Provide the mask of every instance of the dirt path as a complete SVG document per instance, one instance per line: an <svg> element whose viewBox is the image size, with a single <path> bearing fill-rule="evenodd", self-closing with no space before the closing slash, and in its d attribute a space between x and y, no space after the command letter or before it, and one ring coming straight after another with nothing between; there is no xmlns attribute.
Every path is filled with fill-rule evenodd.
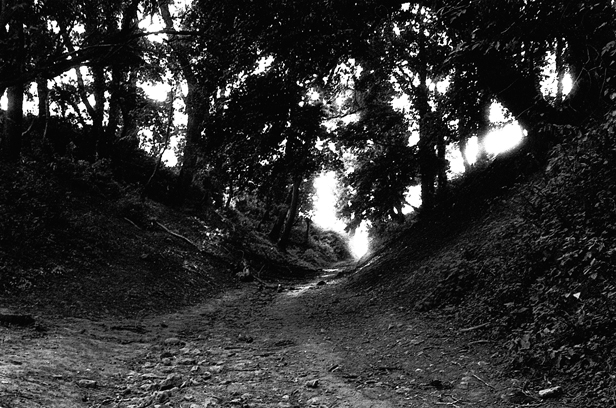
<svg viewBox="0 0 616 408"><path fill-rule="evenodd" d="M344 279L335 279L335 270L328 275L296 287L287 285L280 290L248 283L215 299L176 314L146 318L137 321L43 320L43 327L23 329L0 327L0 408L25 407L281 407L501 407L530 402L503 397L516 383L500 376L498 368L499 353L449 326L447 320L419 318L406 309L388 310L371 300L369 293L358 294L345 289Z"/></svg>

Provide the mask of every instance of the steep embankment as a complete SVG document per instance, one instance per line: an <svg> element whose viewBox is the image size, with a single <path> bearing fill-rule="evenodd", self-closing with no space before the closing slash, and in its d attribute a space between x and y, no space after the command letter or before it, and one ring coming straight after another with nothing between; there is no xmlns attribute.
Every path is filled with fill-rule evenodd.
<svg viewBox="0 0 616 408"><path fill-rule="evenodd" d="M591 398L599 407L616 404L616 379L611 368L616 360L613 332L616 327L616 284L613 273L616 266L616 214L614 210L616 170L612 167L615 152L607 135L597 131L589 135L575 134L553 149L546 168L537 168L516 179L520 169L531 169L532 157L521 154L497 160L486 169L459 182L448 203L418 222L390 243L374 253L351 279L353 289L371 291L374 297L390 305L414 308L419 313L425 312L454 317L462 325L476 327L477 339L497 345L506 352L509 369L522 371L536 380L532 387L544 387L547 380L566 385L564 399L576 405L581 397L587 407Z"/></svg>
<svg viewBox="0 0 616 408"><path fill-rule="evenodd" d="M317 271L308 261L322 262L327 258L317 246L311 251L291 246L288 254L283 254L268 240L237 221L213 211L172 207L140 198L140 186L116 181L121 179L107 162L92 163L63 161L46 165L34 161L12 166L0 165L0 301L1 313L90 317L114 316L130 317L167 312L202 301L238 283L237 273L243 270L243 259L256 274L267 265L263 277L302 277ZM299 257L306 254L311 255L305 260ZM336 254L328 254L335 260Z"/></svg>

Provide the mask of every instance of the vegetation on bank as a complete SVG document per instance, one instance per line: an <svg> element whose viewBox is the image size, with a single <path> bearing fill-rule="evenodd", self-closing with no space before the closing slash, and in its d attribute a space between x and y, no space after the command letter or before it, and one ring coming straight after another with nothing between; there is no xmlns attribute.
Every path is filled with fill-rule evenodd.
<svg viewBox="0 0 616 408"><path fill-rule="evenodd" d="M612 368L616 361L616 344L612 335L616 322L616 289L613 272L616 262L615 170L613 166L616 117L610 113L604 120L590 124L582 130L564 126L552 129L558 142L550 151L546 165L540 165L525 147L455 181L435 213L419 217L412 225L396 232L375 251L351 282L354 287L371 291L393 305L408 305L418 312L452 315L462 327L474 328L478 339L500 345L506 352L508 369L521 372L543 384L546 378L565 387L570 402L583 401L585 406L614 405L616 382ZM385 274L389 270L396 270L396 274Z"/></svg>

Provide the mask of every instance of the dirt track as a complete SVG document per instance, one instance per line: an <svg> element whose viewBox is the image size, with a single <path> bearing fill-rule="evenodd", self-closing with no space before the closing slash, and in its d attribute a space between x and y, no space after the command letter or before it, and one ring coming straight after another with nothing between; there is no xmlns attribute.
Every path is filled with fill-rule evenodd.
<svg viewBox="0 0 616 408"><path fill-rule="evenodd" d="M130 321L70 319L42 319L41 324L46 330L0 327L0 407L145 407L149 406L196 407L486 407L513 406L514 399L502 397L513 390L516 381L499 377L497 350L489 350L489 344L470 337L471 333L450 327L446 319L419 317L409 309L387 310L367 293L357 294L345 287L345 278L336 279L334 270L330 274L297 286L283 285L280 292L273 286L248 283L215 299L178 313Z"/></svg>

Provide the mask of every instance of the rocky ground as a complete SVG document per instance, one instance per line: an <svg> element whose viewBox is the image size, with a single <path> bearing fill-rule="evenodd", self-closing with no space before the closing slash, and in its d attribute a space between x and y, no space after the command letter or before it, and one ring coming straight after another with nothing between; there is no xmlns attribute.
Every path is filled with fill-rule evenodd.
<svg viewBox="0 0 616 408"><path fill-rule="evenodd" d="M536 390L528 390L522 380L507 377L501 369L502 350L481 338L481 327L458 328L446 317L387 307L369 293L352 291L339 270L329 270L315 280L300 282L245 283L204 303L169 314L133 319L92 319L39 317L33 327L0 326L0 407L191 407L453 407L569 406L557 399L540 399Z"/></svg>

